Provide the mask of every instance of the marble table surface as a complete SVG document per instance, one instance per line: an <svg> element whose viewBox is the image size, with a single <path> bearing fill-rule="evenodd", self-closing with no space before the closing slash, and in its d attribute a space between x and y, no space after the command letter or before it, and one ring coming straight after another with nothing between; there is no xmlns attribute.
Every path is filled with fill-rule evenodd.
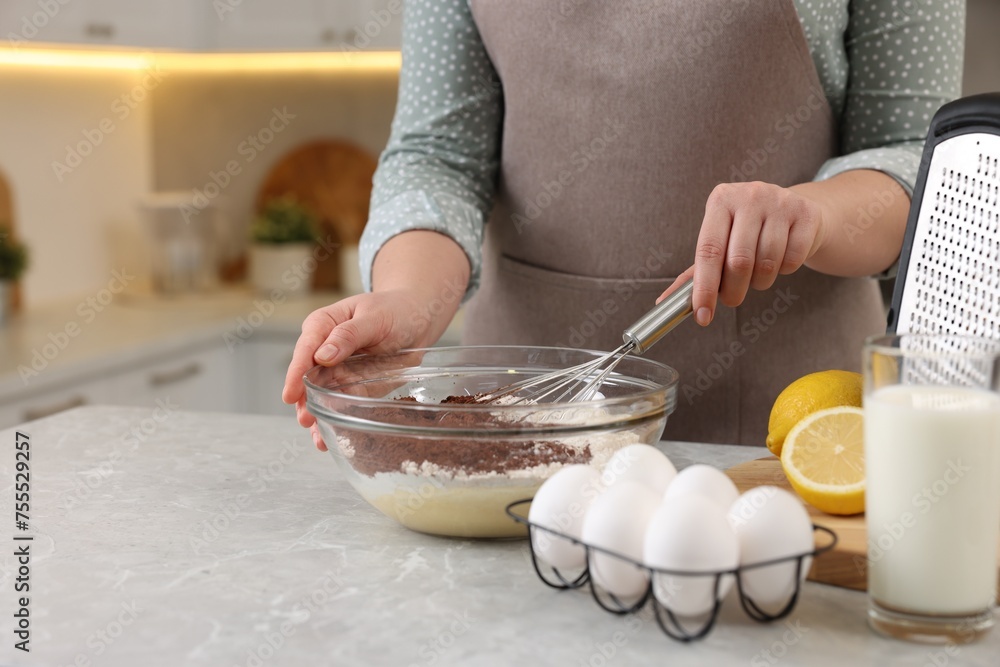
<svg viewBox="0 0 1000 667"><path fill-rule="evenodd" d="M526 541L491 542L435 538L406 531L367 505L340 476L330 455L314 451L307 434L280 418L180 412L158 413L136 408L85 407L22 426L31 440L31 653L13 649L14 578L13 505L14 429L1 432L0 514L6 524L0 564L0 665L88 666L437 665L639 665L936 665L996 665L1000 659L1000 630L978 645L931 648L884 639L866 629L863 594L809 583L791 618L766 626L748 620L733 597L728 598L718 625L704 641L683 645L665 637L647 613L622 618L603 613L584 592L557 592L542 585L530 567ZM680 466L699 461L724 467L763 455L760 449L664 442L667 453Z"/></svg>

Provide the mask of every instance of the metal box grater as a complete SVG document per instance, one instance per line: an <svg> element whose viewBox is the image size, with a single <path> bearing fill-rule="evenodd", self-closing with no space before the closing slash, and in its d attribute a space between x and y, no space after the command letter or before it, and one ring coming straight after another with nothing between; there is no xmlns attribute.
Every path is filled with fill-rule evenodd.
<svg viewBox="0 0 1000 667"><path fill-rule="evenodd" d="M935 116L931 124L913 195L888 322L888 333L952 333L1000 339L1000 92L962 98L943 106Z"/></svg>

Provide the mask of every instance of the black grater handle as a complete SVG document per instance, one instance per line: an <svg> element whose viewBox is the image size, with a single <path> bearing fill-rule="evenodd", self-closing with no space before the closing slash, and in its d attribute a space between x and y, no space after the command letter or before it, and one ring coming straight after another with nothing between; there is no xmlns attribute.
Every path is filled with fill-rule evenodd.
<svg viewBox="0 0 1000 667"><path fill-rule="evenodd" d="M935 115L930 126L928 138L928 145L932 139L952 134L955 130L964 130L968 128L978 128L982 129L991 128L993 133L1000 134L1000 92L993 92L961 98L942 106Z"/></svg>

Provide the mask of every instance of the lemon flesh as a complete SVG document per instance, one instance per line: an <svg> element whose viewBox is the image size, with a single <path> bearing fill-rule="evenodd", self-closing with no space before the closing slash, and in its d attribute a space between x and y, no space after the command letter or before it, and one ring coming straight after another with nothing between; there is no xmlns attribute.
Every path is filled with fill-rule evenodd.
<svg viewBox="0 0 1000 667"><path fill-rule="evenodd" d="M790 431L804 418L820 410L841 406L862 407L862 376L858 373L839 370L828 370L810 374L796 380L783 390L776 399L770 414L766 444L769 450L777 456L781 455L783 445Z"/></svg>
<svg viewBox="0 0 1000 667"><path fill-rule="evenodd" d="M786 437L781 455L781 464L788 480L797 493L809 504L826 513L841 515L857 514L864 511L865 476L863 438L863 411L856 407L835 407L813 413L797 424Z"/></svg>

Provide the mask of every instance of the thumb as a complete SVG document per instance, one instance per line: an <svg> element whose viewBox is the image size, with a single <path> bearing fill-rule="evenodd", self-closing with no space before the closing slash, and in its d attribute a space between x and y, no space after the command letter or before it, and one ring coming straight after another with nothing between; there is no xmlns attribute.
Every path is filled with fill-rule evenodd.
<svg viewBox="0 0 1000 667"><path fill-rule="evenodd" d="M375 317L360 317L356 316L336 326L330 333L325 341L317 350L315 358L318 363L327 366L333 366L348 358L358 350L372 345L380 339L379 332L381 328Z"/></svg>

